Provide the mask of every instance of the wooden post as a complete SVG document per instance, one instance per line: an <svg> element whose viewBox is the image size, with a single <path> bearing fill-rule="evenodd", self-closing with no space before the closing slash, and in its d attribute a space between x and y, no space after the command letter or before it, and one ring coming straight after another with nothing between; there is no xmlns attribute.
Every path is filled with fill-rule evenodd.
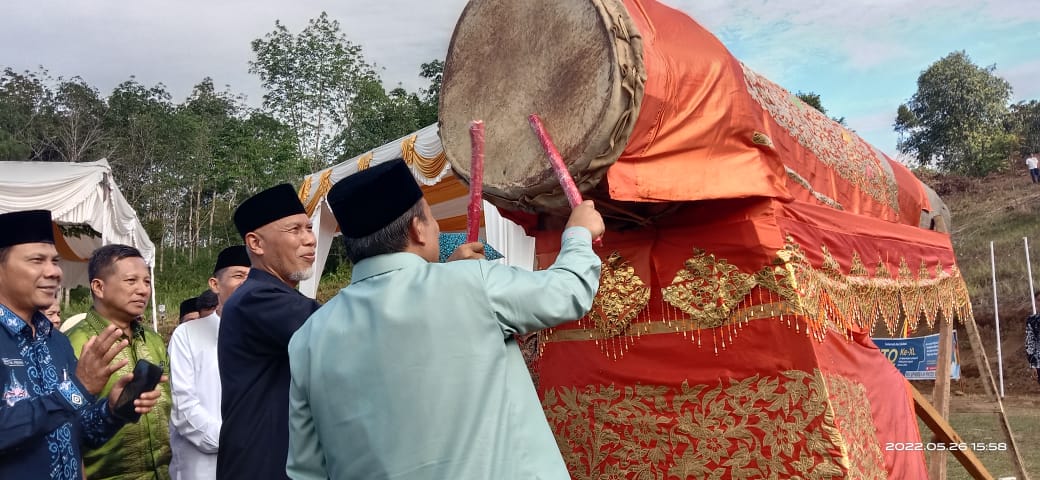
<svg viewBox="0 0 1040 480"><path fill-rule="evenodd" d="M944 319L940 321L939 346L935 381L932 394L932 403L940 416L944 419L949 419L950 381L950 366L952 358L952 336L953 324L952 319ZM946 480L946 452L932 451L927 453L928 469L929 480ZM937 441L937 436L932 439Z"/></svg>
<svg viewBox="0 0 1040 480"><path fill-rule="evenodd" d="M1005 411L1002 400L997 392L996 382L994 377L974 319L970 316L962 321L967 330L980 372L983 382L988 394L994 399L998 407L998 414L1000 418L1000 424L1008 440L1008 449L1016 468L1018 480L1029 480L1029 476L1024 469L1024 462L1020 454Z"/></svg>
<svg viewBox="0 0 1040 480"><path fill-rule="evenodd" d="M988 361L988 359L979 334L977 324L971 316L967 319L962 319L975 359L984 388L989 396L996 396L996 387Z"/></svg>

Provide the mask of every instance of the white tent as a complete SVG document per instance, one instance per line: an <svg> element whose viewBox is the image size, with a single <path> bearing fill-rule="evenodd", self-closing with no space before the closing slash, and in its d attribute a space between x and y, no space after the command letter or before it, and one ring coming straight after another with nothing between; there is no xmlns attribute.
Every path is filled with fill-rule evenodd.
<svg viewBox="0 0 1040 480"><path fill-rule="evenodd" d="M420 184L442 231L464 231L466 226L466 213L469 200L468 187L456 177L446 159L438 133L438 126L434 124L339 164L306 177L300 185L300 197L312 217L318 242L314 276L300 284L300 291L311 297L315 296L333 238L338 233L338 225L324 197L334 183L365 168L397 158L403 158L409 165L415 178ZM484 226L482 232L487 242L506 257L499 261L530 270L534 265L534 239L526 235L521 227L502 217L494 206L484 201Z"/></svg>
<svg viewBox="0 0 1040 480"><path fill-rule="evenodd" d="M117 243L137 247L154 274L155 247L147 235L136 214L116 185L109 163L103 159L94 162L72 163L42 162L0 162L0 213L37 209L51 210L55 223L63 226L86 225L101 234L100 238L88 236L70 236L56 239L56 245L62 258L61 264L64 274L63 287L72 287L89 284L86 261L95 248L108 244ZM157 327L154 282L152 288L153 327Z"/></svg>

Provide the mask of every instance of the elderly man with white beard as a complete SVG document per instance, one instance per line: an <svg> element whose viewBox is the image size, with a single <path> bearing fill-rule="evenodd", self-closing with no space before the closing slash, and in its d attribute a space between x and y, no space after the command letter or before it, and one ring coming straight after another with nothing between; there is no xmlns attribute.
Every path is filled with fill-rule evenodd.
<svg viewBox="0 0 1040 480"><path fill-rule="evenodd" d="M252 266L247 279L223 305L218 337L218 361L222 388L221 413L223 418L220 432L217 471L217 479L284 479L288 445L288 395L290 379L288 345L293 334L320 305L294 288L313 273L316 240L310 219L291 184L282 184L261 192L243 202L234 213L234 222L244 241Z"/></svg>

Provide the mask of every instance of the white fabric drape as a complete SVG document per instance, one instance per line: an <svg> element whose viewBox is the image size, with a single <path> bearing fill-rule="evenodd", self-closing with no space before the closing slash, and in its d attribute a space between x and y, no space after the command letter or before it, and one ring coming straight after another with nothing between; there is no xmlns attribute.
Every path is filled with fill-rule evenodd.
<svg viewBox="0 0 1040 480"><path fill-rule="evenodd" d="M101 234L101 238L73 237L65 239L77 257L87 259L94 249L106 244L117 243L133 246L140 250L147 264L154 267L155 247L148 237L135 212L117 187L108 160L103 159L93 162L71 163L47 162L0 162L0 213L37 209L51 210L54 222L64 225L88 225ZM72 287L88 284L86 264L65 259L61 263L64 273L63 286ZM153 326L155 317L155 301L153 305Z"/></svg>
<svg viewBox="0 0 1040 480"><path fill-rule="evenodd" d="M522 228L501 216L496 208L484 201L484 215L485 227L482 231L488 243L504 255L503 263L531 270L534 265L534 238L526 236ZM402 143L413 136L417 137L414 146L416 152L425 157L435 157L443 152L437 125L434 124L332 167L330 181L334 183L358 171L358 162L370 159L370 165L376 165L402 156ZM338 225L324 198L321 198L312 215L317 243L317 247L314 276L300 283L299 291L312 298L316 296L318 284L328 256L328 252L336 234ZM438 220L467 214L468 196L464 194L456 198L440 202L430 208ZM453 174L450 164L446 163L436 178L426 178L414 164L410 167L415 178L421 185L432 186ZM327 169L308 176L302 189L310 193L303 203L308 204L319 192L320 179Z"/></svg>

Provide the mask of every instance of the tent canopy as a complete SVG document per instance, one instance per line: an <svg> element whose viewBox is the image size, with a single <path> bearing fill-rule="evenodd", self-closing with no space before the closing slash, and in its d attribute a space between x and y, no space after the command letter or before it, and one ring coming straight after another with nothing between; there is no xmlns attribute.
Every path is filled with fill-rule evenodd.
<svg viewBox="0 0 1040 480"><path fill-rule="evenodd" d="M466 226L469 189L453 172L445 156L438 132L437 124L433 124L329 168L313 173L305 178L299 187L299 195L313 221L318 243L314 276L300 284L300 291L314 298L333 238L338 232L338 225L324 198L334 183L350 175L374 165L402 157L410 168L443 232L464 231ZM494 206L484 201L483 233L488 243L505 255L504 263L528 269L533 268L534 254L534 239L526 235L521 227L502 217Z"/></svg>
<svg viewBox="0 0 1040 480"><path fill-rule="evenodd" d="M100 233L100 238L82 234L69 234L55 240L62 258L62 266L64 273L63 286L70 287L88 284L86 262L93 250L105 244L116 243L130 245L140 250L147 264L154 267L155 247L148 237L135 212L118 188L107 160L103 159L94 162L72 163L44 162L0 162L0 213L36 209L51 210L54 222L62 226L85 225Z"/></svg>

